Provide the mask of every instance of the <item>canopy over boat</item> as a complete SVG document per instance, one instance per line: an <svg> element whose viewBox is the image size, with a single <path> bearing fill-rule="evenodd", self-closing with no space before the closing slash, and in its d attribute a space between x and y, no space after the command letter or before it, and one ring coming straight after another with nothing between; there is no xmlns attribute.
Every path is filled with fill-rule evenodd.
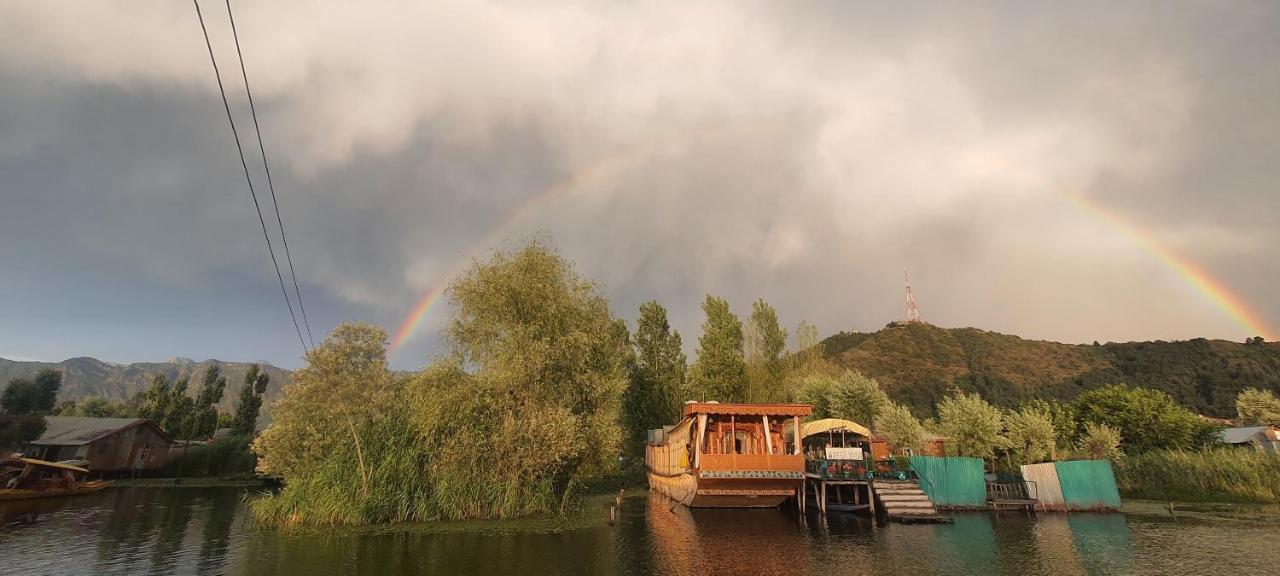
<svg viewBox="0 0 1280 576"><path fill-rule="evenodd" d="M852 421L842 419L830 418L803 423L801 429L802 437L807 438L819 434L823 434L829 432L838 432L842 431L861 435L870 439L871 435L870 430Z"/></svg>

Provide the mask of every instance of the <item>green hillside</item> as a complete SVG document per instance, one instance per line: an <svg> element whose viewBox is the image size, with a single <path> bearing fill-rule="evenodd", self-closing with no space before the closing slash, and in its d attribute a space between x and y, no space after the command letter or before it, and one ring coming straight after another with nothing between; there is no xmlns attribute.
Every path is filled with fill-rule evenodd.
<svg viewBox="0 0 1280 576"><path fill-rule="evenodd" d="M1200 339L1171 342L1164 341L1081 345L1032 340L971 328L945 329L926 324L892 324L874 333L839 333L822 341L825 356L839 367L856 369L877 378L895 400L908 404L920 414L931 414L936 401L953 388L978 392L997 405L1010 406L1025 398L1070 399L1082 391L1115 382L1163 390L1188 407L1208 416L1233 417L1235 396L1242 388L1253 387L1280 391L1280 343L1246 343Z"/></svg>
<svg viewBox="0 0 1280 576"><path fill-rule="evenodd" d="M211 365L218 364L229 384L218 409L224 411L231 411L243 378L251 363L208 360L201 362L180 358L168 362L152 363L114 364L87 357L78 357L55 363L14 361L0 358L0 387L13 378L31 378L41 369L50 368L63 372L63 381L58 396L59 402L96 396L115 401L125 401L146 388L155 375L163 375L173 381L183 377L190 377L189 394L194 395L205 372ZM265 395L263 414L269 414L271 404L281 395L283 386L288 382L290 371L260 363L260 367L270 375L271 381Z"/></svg>

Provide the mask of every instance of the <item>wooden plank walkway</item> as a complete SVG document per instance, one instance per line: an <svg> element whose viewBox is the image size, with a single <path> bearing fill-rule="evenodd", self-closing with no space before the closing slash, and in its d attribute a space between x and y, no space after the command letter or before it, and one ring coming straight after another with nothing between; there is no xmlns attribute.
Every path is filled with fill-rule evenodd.
<svg viewBox="0 0 1280 576"><path fill-rule="evenodd" d="M953 521L952 517L939 515L933 503L914 480L902 481L893 481L875 480L870 483L875 496L889 520L905 523L949 523Z"/></svg>

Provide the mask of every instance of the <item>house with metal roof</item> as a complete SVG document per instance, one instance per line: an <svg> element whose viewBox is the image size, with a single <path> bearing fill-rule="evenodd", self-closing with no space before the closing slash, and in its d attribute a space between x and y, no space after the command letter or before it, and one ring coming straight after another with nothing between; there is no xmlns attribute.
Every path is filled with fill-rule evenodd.
<svg viewBox="0 0 1280 576"><path fill-rule="evenodd" d="M1223 429L1220 434L1222 442L1226 444L1243 446L1252 445L1258 449L1273 453L1280 451L1280 427L1273 425L1230 428Z"/></svg>
<svg viewBox="0 0 1280 576"><path fill-rule="evenodd" d="M29 457L50 461L79 461L92 472L150 471L160 468L168 461L173 439L152 420L140 418L106 418L47 416L46 421L47 427L42 436L28 444L24 452Z"/></svg>

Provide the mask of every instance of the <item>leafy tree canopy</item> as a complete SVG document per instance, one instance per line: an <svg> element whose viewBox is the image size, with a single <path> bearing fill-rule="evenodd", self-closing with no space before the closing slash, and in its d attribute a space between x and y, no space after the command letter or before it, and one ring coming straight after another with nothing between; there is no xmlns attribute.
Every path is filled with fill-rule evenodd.
<svg viewBox="0 0 1280 576"><path fill-rule="evenodd" d="M624 396L624 420L629 433L628 447L637 454L642 448L645 431L676 422L681 415L680 408L685 386L686 358L681 348L681 336L669 326L665 309L655 301L642 303L633 344L635 353L628 363L628 386Z"/></svg>
<svg viewBox="0 0 1280 576"><path fill-rule="evenodd" d="M1085 423L1091 422L1105 424L1117 430L1123 439L1123 448L1137 452L1160 448L1188 448L1203 440L1213 428L1189 410L1179 405L1167 394L1160 391L1142 388L1134 388L1123 385L1111 385L1079 394L1074 403L1079 419L1080 432L1084 432Z"/></svg>
<svg viewBox="0 0 1280 576"><path fill-rule="evenodd" d="M1269 390L1265 391L1254 388L1249 388L1240 392L1236 399L1237 415L1242 425L1262 425L1280 423L1280 400Z"/></svg>
<svg viewBox="0 0 1280 576"><path fill-rule="evenodd" d="M737 316L733 314L726 300L708 295L702 307L706 317L702 326L703 333L699 340L699 353L692 370L692 387L698 400L716 400L722 402L742 402L747 400L746 366L744 358L744 338L742 325Z"/></svg>
<svg viewBox="0 0 1280 576"><path fill-rule="evenodd" d="M989 458L994 456L995 450L1008 447L1008 440L1002 433L1004 427L1002 411L983 400L978 394L953 394L942 401L938 406L938 428L945 438L947 451L956 455Z"/></svg>

